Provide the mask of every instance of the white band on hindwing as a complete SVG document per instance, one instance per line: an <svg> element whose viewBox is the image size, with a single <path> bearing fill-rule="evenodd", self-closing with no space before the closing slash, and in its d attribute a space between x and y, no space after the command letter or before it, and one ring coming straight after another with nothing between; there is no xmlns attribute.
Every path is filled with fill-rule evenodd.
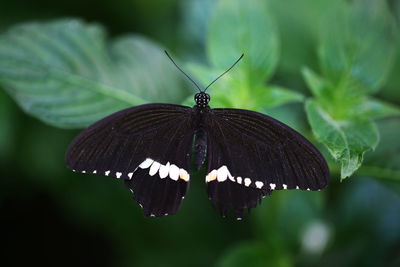
<svg viewBox="0 0 400 267"><path fill-rule="evenodd" d="M252 178L247 177L243 178L240 176L235 177L231 175L230 171L228 170L227 166L223 165L219 169L215 169L210 172L207 174L205 179L206 183L208 183L214 181L221 182L230 181L235 182L246 187L248 187L253 184L255 185L255 188L260 189L267 187L271 190L275 190L277 188L277 184L274 183L264 184L264 182L258 180L253 182ZM288 189L287 184L282 184L282 188L284 189ZM295 189L300 189L299 186L296 186ZM306 190L310 190L308 187Z"/></svg>
<svg viewBox="0 0 400 267"><path fill-rule="evenodd" d="M149 175L152 176L158 174L161 179L168 177L176 182L180 179L186 182L189 182L190 178L189 174L186 170L168 162L164 165L150 158L146 158L135 170L127 173L116 171L115 175L111 175L115 172L111 172L111 169L104 172L105 176L115 176L116 178L127 177L130 179L132 179L134 173L138 168L145 169L149 169ZM95 174L98 173L96 169L91 173ZM82 173L86 173L86 171L79 171Z"/></svg>

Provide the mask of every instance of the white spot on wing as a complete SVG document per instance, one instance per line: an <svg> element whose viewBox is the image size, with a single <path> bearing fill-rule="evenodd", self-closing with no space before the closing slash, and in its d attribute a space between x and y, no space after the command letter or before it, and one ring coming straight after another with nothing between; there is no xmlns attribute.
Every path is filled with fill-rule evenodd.
<svg viewBox="0 0 400 267"><path fill-rule="evenodd" d="M285 184L283 184L283 189L287 189L287 185Z"/></svg>
<svg viewBox="0 0 400 267"><path fill-rule="evenodd" d="M212 170L206 177L206 181L207 183L212 181L216 180L217 176L217 172L216 170Z"/></svg>
<svg viewBox="0 0 400 267"><path fill-rule="evenodd" d="M257 188L261 189L263 187L264 183L260 181L256 181L255 184Z"/></svg>
<svg viewBox="0 0 400 267"><path fill-rule="evenodd" d="M238 176L240 177L237 177L237 182L238 184L242 184L242 177Z"/></svg>
<svg viewBox="0 0 400 267"><path fill-rule="evenodd" d="M233 182L235 182L235 179L234 178L229 171L228 169L228 178Z"/></svg>
<svg viewBox="0 0 400 267"><path fill-rule="evenodd" d="M186 182L190 181L189 180L189 174L185 171L187 170L181 169L179 171L179 178L185 181Z"/></svg>
<svg viewBox="0 0 400 267"><path fill-rule="evenodd" d="M296 189L300 189L299 186L296 186Z"/></svg>
<svg viewBox="0 0 400 267"><path fill-rule="evenodd" d="M85 169L83 172L82 170L82 173L86 173Z"/></svg>
<svg viewBox="0 0 400 267"><path fill-rule="evenodd" d="M271 190L274 190L276 186L276 184L272 183L270 183L270 186Z"/></svg>
<svg viewBox="0 0 400 267"><path fill-rule="evenodd" d="M151 166L151 164L155 161L149 158L146 159L146 160L142 162L139 166L140 168L145 169Z"/></svg>
<svg viewBox="0 0 400 267"><path fill-rule="evenodd" d="M162 179L168 176L169 171L170 167L170 163L168 161L166 165L161 165L159 169L159 175L161 179Z"/></svg>
<svg viewBox="0 0 400 267"><path fill-rule="evenodd" d="M95 170L94 169L93 174L96 174L98 172Z"/></svg>
<svg viewBox="0 0 400 267"><path fill-rule="evenodd" d="M250 178L245 178L244 181L245 186L248 187L251 183L251 182Z"/></svg>
<svg viewBox="0 0 400 267"><path fill-rule="evenodd" d="M160 167L161 164L158 162L154 161L150 168L149 173L150 177L151 176L155 175L158 171Z"/></svg>
<svg viewBox="0 0 400 267"><path fill-rule="evenodd" d="M228 170L226 166L224 166L226 165L222 166L218 169L217 174L217 178L218 182L223 182L227 179L229 171Z"/></svg>
<svg viewBox="0 0 400 267"><path fill-rule="evenodd" d="M107 177L110 173L110 170L109 170L105 172L105 174Z"/></svg>
<svg viewBox="0 0 400 267"><path fill-rule="evenodd" d="M169 177L173 180L177 181L179 177L179 169L176 165L172 164L170 167L169 172Z"/></svg>
<svg viewBox="0 0 400 267"><path fill-rule="evenodd" d="M121 177L122 173L120 172L116 172L116 177L119 178Z"/></svg>
<svg viewBox="0 0 400 267"><path fill-rule="evenodd" d="M134 172L132 172L128 173L129 180L130 179L132 179L133 173Z"/></svg>

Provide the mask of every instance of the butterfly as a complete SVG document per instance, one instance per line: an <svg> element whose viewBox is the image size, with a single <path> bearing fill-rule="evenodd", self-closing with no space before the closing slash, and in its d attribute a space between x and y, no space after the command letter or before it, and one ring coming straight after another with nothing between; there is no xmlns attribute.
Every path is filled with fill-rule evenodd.
<svg viewBox="0 0 400 267"><path fill-rule="evenodd" d="M287 189L320 190L327 186L330 176L327 164L320 152L303 136L285 124L266 115L254 111L228 108L209 108L210 95L206 93L207 88L239 62L243 55L227 70L219 76L203 90L181 69L165 51L167 55L179 70L195 84L200 91L193 96L196 104L192 107L172 104L151 103L133 107L117 112L96 122L83 131L73 140L66 153L66 165L76 172L98 174L123 179L126 187L132 191L134 200L142 207L144 216L160 217L177 213L188 190L191 178L190 164L193 163L199 171L205 163L206 167L205 183L208 196L214 207L218 207L222 216L226 216L231 211L236 219L241 219L246 211L257 206L263 197L269 195L275 190Z"/></svg>

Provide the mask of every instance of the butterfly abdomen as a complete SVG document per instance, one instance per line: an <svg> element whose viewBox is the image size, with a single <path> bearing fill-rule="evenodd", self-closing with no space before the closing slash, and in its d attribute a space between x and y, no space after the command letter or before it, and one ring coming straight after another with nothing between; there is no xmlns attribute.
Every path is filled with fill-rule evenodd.
<svg viewBox="0 0 400 267"><path fill-rule="evenodd" d="M198 170L200 170L205 161L207 150L207 138L206 133L204 130L200 128L195 132L194 151L194 162L197 169Z"/></svg>

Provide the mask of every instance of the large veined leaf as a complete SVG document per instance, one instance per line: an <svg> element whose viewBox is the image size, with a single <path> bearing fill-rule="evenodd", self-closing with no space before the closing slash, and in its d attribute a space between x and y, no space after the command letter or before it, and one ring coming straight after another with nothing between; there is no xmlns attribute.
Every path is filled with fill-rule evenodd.
<svg viewBox="0 0 400 267"><path fill-rule="evenodd" d="M341 163L341 178L343 179L349 176L360 167L365 152L375 148L378 142L378 132L375 124L369 120L353 119L338 121L334 119L321 107L317 101L313 100L309 100L306 104L306 112L314 134L322 142L326 145L333 157Z"/></svg>
<svg viewBox="0 0 400 267"><path fill-rule="evenodd" d="M217 68L223 69L230 65L243 53L246 54L239 68L245 72L250 85L261 82L265 82L271 75L274 71L278 60L279 46L277 31L266 4L265 0L219 0L215 8L215 12L210 24L209 35L207 46L211 63Z"/></svg>
<svg viewBox="0 0 400 267"><path fill-rule="evenodd" d="M322 34L322 38L319 50L320 64L324 75L330 82L334 83L336 90L346 90L351 89L352 93L375 92L383 85L391 66L394 57L393 26L393 21L390 13L386 5L386 1L374 0L357 0L350 3L346 1L339 1L337 6L326 18L326 25Z"/></svg>
<svg viewBox="0 0 400 267"><path fill-rule="evenodd" d="M129 36L121 38L111 43L107 42L105 31L99 26L72 19L68 19L47 23L28 23L13 27L0 36L0 83L22 108L26 112L51 125L66 128L75 128L84 127L105 116L121 109L151 101L174 102L180 101L186 94L181 82L179 74L165 56L161 48L152 42L140 36Z"/></svg>

